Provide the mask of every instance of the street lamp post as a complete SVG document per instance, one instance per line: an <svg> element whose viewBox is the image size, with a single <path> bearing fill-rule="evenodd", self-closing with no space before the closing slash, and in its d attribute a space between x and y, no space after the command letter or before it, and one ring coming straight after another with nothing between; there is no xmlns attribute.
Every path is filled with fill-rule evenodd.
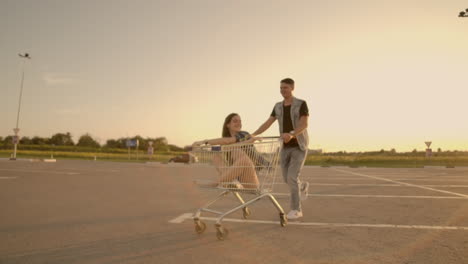
<svg viewBox="0 0 468 264"><path fill-rule="evenodd" d="M461 17L468 17L468 8L466 9L464 10L466 11L461 11L458 16Z"/></svg>
<svg viewBox="0 0 468 264"><path fill-rule="evenodd" d="M13 139L14 147L14 151L13 155L12 160L16 160L17 148L17 147L19 140L19 130L20 132L19 125L19 117L21 108L21 104L23 89L25 70L25 64L26 60L31 59L31 58L28 53L24 53L26 54L18 54L21 59L23 59L22 72L19 101L18 108L16 124L16 126L13 130L15 134L14 138Z"/></svg>

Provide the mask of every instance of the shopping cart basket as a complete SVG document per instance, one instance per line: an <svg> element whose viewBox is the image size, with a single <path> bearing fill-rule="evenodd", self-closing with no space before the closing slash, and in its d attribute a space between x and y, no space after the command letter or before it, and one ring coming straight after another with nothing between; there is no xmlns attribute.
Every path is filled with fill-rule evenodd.
<svg viewBox="0 0 468 264"><path fill-rule="evenodd" d="M196 161L194 165L200 165L209 166L214 168L211 180L197 181L197 184L201 187L216 190L221 192L216 198L197 210L194 215L195 231L199 234L203 233L206 229L206 225L201 219L201 212L207 212L219 215L215 224L218 239L223 240L228 234L228 230L221 225L223 218L239 210L243 210L243 217L247 218L251 213L248 206L267 196L279 212L281 226L286 226L287 222L283 209L272 194L276 176L278 171L279 155L282 145L281 140L277 137L266 137L254 143L238 143L230 145L216 146L206 145L194 147L190 153L190 155L194 156ZM210 209L210 206L225 196L232 193L241 204L224 212ZM242 194L254 195L252 199L245 201L241 195Z"/></svg>

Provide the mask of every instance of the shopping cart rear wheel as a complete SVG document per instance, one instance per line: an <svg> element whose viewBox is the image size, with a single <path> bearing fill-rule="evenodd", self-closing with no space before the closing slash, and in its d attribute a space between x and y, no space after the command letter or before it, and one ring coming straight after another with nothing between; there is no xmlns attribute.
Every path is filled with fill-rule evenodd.
<svg viewBox="0 0 468 264"><path fill-rule="evenodd" d="M280 213L280 223L282 227L285 227L287 224L287 219L285 215L283 214L285 213Z"/></svg>
<svg viewBox="0 0 468 264"><path fill-rule="evenodd" d="M223 240L227 237L229 233L228 229L227 229L223 227L219 226L218 228L217 226L217 231L216 235L218 239L219 240Z"/></svg>
<svg viewBox="0 0 468 264"><path fill-rule="evenodd" d="M195 224L195 230L197 234L202 234L206 229L206 224L204 222L200 221L196 221Z"/></svg>
<svg viewBox="0 0 468 264"><path fill-rule="evenodd" d="M251 212L249 208L248 207L244 207L243 210L243 218L246 219L251 215Z"/></svg>

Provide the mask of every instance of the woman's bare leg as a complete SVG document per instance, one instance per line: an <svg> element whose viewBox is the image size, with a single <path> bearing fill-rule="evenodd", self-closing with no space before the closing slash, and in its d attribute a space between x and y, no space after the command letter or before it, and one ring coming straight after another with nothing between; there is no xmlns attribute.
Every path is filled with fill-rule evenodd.
<svg viewBox="0 0 468 264"><path fill-rule="evenodd" d="M222 153L220 153L213 156L213 161L212 159L213 164L220 175L223 174L226 169L226 163L221 154Z"/></svg>
<svg viewBox="0 0 468 264"><path fill-rule="evenodd" d="M234 161L232 166L222 175L220 179L220 183L229 183L237 179L245 188L254 189L258 188L259 183L257 175L255 169L254 165L248 156L241 150L233 151L233 159Z"/></svg>

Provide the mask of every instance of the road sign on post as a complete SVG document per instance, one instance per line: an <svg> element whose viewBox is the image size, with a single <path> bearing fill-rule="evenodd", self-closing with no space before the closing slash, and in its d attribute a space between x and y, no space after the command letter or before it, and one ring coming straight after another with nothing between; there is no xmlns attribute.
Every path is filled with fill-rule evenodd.
<svg viewBox="0 0 468 264"><path fill-rule="evenodd" d="M147 143L149 144L148 148L147 153L148 154L150 159L152 159L153 154L154 152L153 143L154 142L150 141Z"/></svg>
<svg viewBox="0 0 468 264"><path fill-rule="evenodd" d="M126 141L126 145L128 149L128 159L130 159L130 148L132 147L136 147L136 150L137 154L136 152L137 159L138 161L138 152L139 140L137 139L132 139L134 140L129 139L127 140Z"/></svg>
<svg viewBox="0 0 468 264"><path fill-rule="evenodd" d="M132 147L136 147L136 140L132 140L128 139L126 142L126 146L129 148Z"/></svg>
<svg viewBox="0 0 468 264"><path fill-rule="evenodd" d="M427 147L426 150L426 157L431 157L432 155L432 149L430 147L432 143L432 141L426 141L425 143Z"/></svg>
<svg viewBox="0 0 468 264"><path fill-rule="evenodd" d="M136 158L138 161L138 155L139 141L138 139L134 140L136 141Z"/></svg>
<svg viewBox="0 0 468 264"><path fill-rule="evenodd" d="M130 149L133 144L132 140L128 139L126 141L126 145L128 149L128 158L130 161Z"/></svg>

